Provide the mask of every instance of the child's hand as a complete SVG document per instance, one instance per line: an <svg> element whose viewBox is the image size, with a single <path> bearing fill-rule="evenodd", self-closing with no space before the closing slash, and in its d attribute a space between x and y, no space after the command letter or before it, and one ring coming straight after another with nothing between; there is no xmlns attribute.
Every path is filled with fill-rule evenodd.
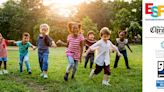
<svg viewBox="0 0 164 92"><path fill-rule="evenodd" d="M80 63L82 63L82 59L80 57Z"/></svg>
<svg viewBox="0 0 164 92"><path fill-rule="evenodd" d="M52 47L56 48L58 46L56 44L52 44Z"/></svg>
<svg viewBox="0 0 164 92"><path fill-rule="evenodd" d="M15 39L14 41L13 39L13 43L16 43Z"/></svg>
<svg viewBox="0 0 164 92"><path fill-rule="evenodd" d="M36 46L33 46L33 50L36 50Z"/></svg>
<svg viewBox="0 0 164 92"><path fill-rule="evenodd" d="M63 41L59 40L55 43L58 44L62 44L62 42Z"/></svg>
<svg viewBox="0 0 164 92"><path fill-rule="evenodd" d="M121 55L121 53L116 54L120 57Z"/></svg>
<svg viewBox="0 0 164 92"><path fill-rule="evenodd" d="M9 42L13 43L17 42L14 40L9 40Z"/></svg>
<svg viewBox="0 0 164 92"><path fill-rule="evenodd" d="M86 57L88 55L85 53L84 52L83 57Z"/></svg>
<svg viewBox="0 0 164 92"><path fill-rule="evenodd" d="M52 47L56 48L57 46L53 40L52 45Z"/></svg>

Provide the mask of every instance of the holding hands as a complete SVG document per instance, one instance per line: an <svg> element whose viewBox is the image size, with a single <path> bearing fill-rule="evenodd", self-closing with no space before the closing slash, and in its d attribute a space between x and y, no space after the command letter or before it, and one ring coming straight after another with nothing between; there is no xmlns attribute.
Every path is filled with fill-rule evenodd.
<svg viewBox="0 0 164 92"><path fill-rule="evenodd" d="M37 49L36 46L33 45L31 46L33 50L36 50Z"/></svg>
<svg viewBox="0 0 164 92"><path fill-rule="evenodd" d="M64 43L60 40L59 40L55 43L57 44L61 44Z"/></svg>
<svg viewBox="0 0 164 92"><path fill-rule="evenodd" d="M54 41L52 41L52 45L51 46L55 48L57 47L57 46Z"/></svg>

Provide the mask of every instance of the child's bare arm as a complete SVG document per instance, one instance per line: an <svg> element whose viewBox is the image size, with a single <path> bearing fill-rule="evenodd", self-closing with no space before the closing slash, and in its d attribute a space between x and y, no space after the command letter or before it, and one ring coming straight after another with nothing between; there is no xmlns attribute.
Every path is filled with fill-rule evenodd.
<svg viewBox="0 0 164 92"><path fill-rule="evenodd" d="M88 48L84 55L85 58L89 53L91 50L92 52L91 48Z"/></svg>
<svg viewBox="0 0 164 92"><path fill-rule="evenodd" d="M95 50L96 49L98 48L96 47L92 46L94 47L89 47L86 51L84 55L85 58L89 53L90 52Z"/></svg>
<svg viewBox="0 0 164 92"><path fill-rule="evenodd" d="M34 50L36 50L36 46L32 45L31 44L31 48Z"/></svg>
<svg viewBox="0 0 164 92"><path fill-rule="evenodd" d="M98 41L95 43L91 46L90 46L84 55L85 56L87 56L88 55L90 51L94 51L98 48L99 48L100 43L101 45L100 41Z"/></svg>
<svg viewBox="0 0 164 92"><path fill-rule="evenodd" d="M118 56L121 56L121 54L117 47L111 43L111 47L117 52Z"/></svg>
<svg viewBox="0 0 164 92"><path fill-rule="evenodd" d="M81 49L80 54L80 63L82 60L81 59L82 57L84 44L84 41L81 41L80 46L81 47L80 51Z"/></svg>
<svg viewBox="0 0 164 92"><path fill-rule="evenodd" d="M56 48L57 46L55 42L53 41L52 40L52 45L51 46Z"/></svg>
<svg viewBox="0 0 164 92"><path fill-rule="evenodd" d="M17 43L17 41L12 42L16 45Z"/></svg>
<svg viewBox="0 0 164 92"><path fill-rule="evenodd" d="M69 42L68 44L68 42L66 43L60 40L59 40L55 43L58 44L68 47Z"/></svg>
<svg viewBox="0 0 164 92"><path fill-rule="evenodd" d="M15 40L8 40L9 43L15 43Z"/></svg>
<svg viewBox="0 0 164 92"><path fill-rule="evenodd" d="M132 52L132 50L129 45L130 44L126 44L129 50Z"/></svg>

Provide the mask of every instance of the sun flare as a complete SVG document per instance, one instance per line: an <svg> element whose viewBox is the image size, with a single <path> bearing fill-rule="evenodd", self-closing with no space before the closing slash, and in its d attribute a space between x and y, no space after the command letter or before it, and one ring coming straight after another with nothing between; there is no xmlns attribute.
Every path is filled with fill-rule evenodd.
<svg viewBox="0 0 164 92"><path fill-rule="evenodd" d="M57 10L57 14L64 17L69 17L76 13L77 11L76 7L81 3L87 1L85 0L44 0L44 5L49 6L49 5L53 7L50 9L54 10L53 9Z"/></svg>
<svg viewBox="0 0 164 92"><path fill-rule="evenodd" d="M53 12L55 10L59 16L66 17L70 17L77 13L77 6L82 3L84 2L88 3L96 1L94 0L43 0L44 5L52 7L51 8ZM105 2L110 1L108 0L102 0ZM124 0L127 1L132 1L130 0ZM111 0L113 1L115 0Z"/></svg>

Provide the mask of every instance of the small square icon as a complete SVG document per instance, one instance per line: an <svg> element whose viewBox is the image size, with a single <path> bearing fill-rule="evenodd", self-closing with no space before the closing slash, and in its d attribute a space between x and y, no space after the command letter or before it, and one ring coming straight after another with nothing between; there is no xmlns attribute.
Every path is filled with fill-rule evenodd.
<svg viewBox="0 0 164 92"><path fill-rule="evenodd" d="M158 61L158 77L163 77L164 79L164 61Z"/></svg>

